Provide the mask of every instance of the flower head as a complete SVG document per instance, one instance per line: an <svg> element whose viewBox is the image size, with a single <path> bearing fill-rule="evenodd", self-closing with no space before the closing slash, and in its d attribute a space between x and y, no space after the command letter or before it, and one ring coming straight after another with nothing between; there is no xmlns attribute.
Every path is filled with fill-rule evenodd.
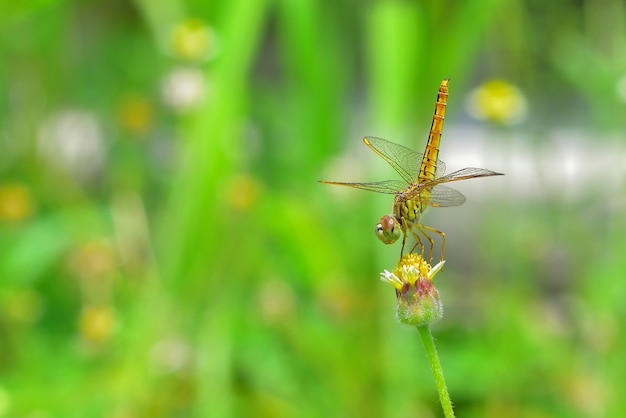
<svg viewBox="0 0 626 418"><path fill-rule="evenodd" d="M171 53L176 57L180 59L192 62L202 62L214 58L217 54L219 50L219 40L213 28L201 20L192 18L178 23L172 30L170 43Z"/></svg>
<svg viewBox="0 0 626 418"><path fill-rule="evenodd" d="M0 185L0 222L14 223L18 223L29 218L32 214L34 210L33 198L31 192L25 185L18 183L5 183Z"/></svg>
<svg viewBox="0 0 626 418"><path fill-rule="evenodd" d="M181 67L173 70L163 79L161 88L164 103L178 113L184 113L198 108L206 98L209 87L207 80L200 69L192 67Z"/></svg>
<svg viewBox="0 0 626 418"><path fill-rule="evenodd" d="M505 81L496 79L485 83L472 92L467 102L467 108L470 115L479 120L486 120L497 123L507 125L512 125L523 121L527 114L527 106L526 99L521 90L514 85Z"/></svg>
<svg viewBox="0 0 626 418"><path fill-rule="evenodd" d="M397 267L391 272L385 270L381 275L381 280L391 284L396 289L397 303L397 317L402 324L417 326L429 324L443 317L443 306L440 300L439 294L433 283L433 278L442 268L445 262L443 260L433 267L424 260L421 255L413 254L406 254L401 258Z"/></svg>

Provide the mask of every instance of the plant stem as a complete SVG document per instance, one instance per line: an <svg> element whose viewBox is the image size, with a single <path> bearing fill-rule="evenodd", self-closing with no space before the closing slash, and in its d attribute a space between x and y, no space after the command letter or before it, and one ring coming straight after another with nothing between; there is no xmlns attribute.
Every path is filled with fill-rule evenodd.
<svg viewBox="0 0 626 418"><path fill-rule="evenodd" d="M417 327L419 333L422 340L435 382L440 401L446 418L454 418L454 413L451 400L446 386L441 365L430 329L428 325L423 325Z"/></svg>

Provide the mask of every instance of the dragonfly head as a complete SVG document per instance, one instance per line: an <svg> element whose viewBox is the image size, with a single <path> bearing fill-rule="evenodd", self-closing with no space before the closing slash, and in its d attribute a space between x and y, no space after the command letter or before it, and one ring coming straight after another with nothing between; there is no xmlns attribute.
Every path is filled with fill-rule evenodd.
<svg viewBox="0 0 626 418"><path fill-rule="evenodd" d="M401 234L401 228L399 223L396 218L392 215L384 215L379 221L376 226L376 234L379 240L386 244L391 244L397 241Z"/></svg>

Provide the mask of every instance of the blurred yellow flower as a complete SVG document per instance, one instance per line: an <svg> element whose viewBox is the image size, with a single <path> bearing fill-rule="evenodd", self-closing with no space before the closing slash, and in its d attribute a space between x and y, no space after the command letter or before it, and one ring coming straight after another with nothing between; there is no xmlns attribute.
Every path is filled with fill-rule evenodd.
<svg viewBox="0 0 626 418"><path fill-rule="evenodd" d="M407 325L418 326L427 325L443 317L443 306L440 301L439 294L433 283L433 278L443 267L445 260L432 267L419 254L404 254L397 267L391 272L385 270L381 275L381 280L391 284L396 289L397 303L397 317L400 322Z"/></svg>
<svg viewBox="0 0 626 418"><path fill-rule="evenodd" d="M212 58L217 54L218 48L218 44L216 35L212 28L199 19L188 19L181 22L172 29L171 42L172 52L175 57L185 60L192 61L203 61Z"/></svg>
<svg viewBox="0 0 626 418"><path fill-rule="evenodd" d="M496 79L488 82L479 87L470 94L466 104L468 113L474 118L504 124L513 124L518 123L524 120L527 114L527 105L525 97L517 87L505 81Z"/></svg>
<svg viewBox="0 0 626 418"><path fill-rule="evenodd" d="M0 185L0 221L9 222L19 222L30 217L33 211L33 202L29 189L22 185L17 183L7 183L9 184Z"/></svg>
<svg viewBox="0 0 626 418"><path fill-rule="evenodd" d="M261 186L255 178L246 174L240 174L231 179L229 188L228 203L231 208L243 212L247 211L257 203L259 199L261 191Z"/></svg>
<svg viewBox="0 0 626 418"><path fill-rule="evenodd" d="M129 94L128 96L124 97L120 105L118 116L121 125L124 129L137 136L143 136L149 129L153 119L152 111L153 111L151 104L145 97L137 94Z"/></svg>
<svg viewBox="0 0 626 418"><path fill-rule="evenodd" d="M79 328L81 337L88 343L96 345L100 345L108 341L113 336L117 329L118 323L114 310L108 306L85 306L81 312L79 319Z"/></svg>

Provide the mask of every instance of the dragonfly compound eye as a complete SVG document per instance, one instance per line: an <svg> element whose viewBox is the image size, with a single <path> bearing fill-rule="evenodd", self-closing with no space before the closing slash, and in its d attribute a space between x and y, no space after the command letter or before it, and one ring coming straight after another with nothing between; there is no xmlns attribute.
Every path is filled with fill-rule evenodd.
<svg viewBox="0 0 626 418"><path fill-rule="evenodd" d="M387 244L391 244L398 240L401 234L401 229L399 224L395 217L391 215L384 215L379 221L376 226L376 235L383 243Z"/></svg>

